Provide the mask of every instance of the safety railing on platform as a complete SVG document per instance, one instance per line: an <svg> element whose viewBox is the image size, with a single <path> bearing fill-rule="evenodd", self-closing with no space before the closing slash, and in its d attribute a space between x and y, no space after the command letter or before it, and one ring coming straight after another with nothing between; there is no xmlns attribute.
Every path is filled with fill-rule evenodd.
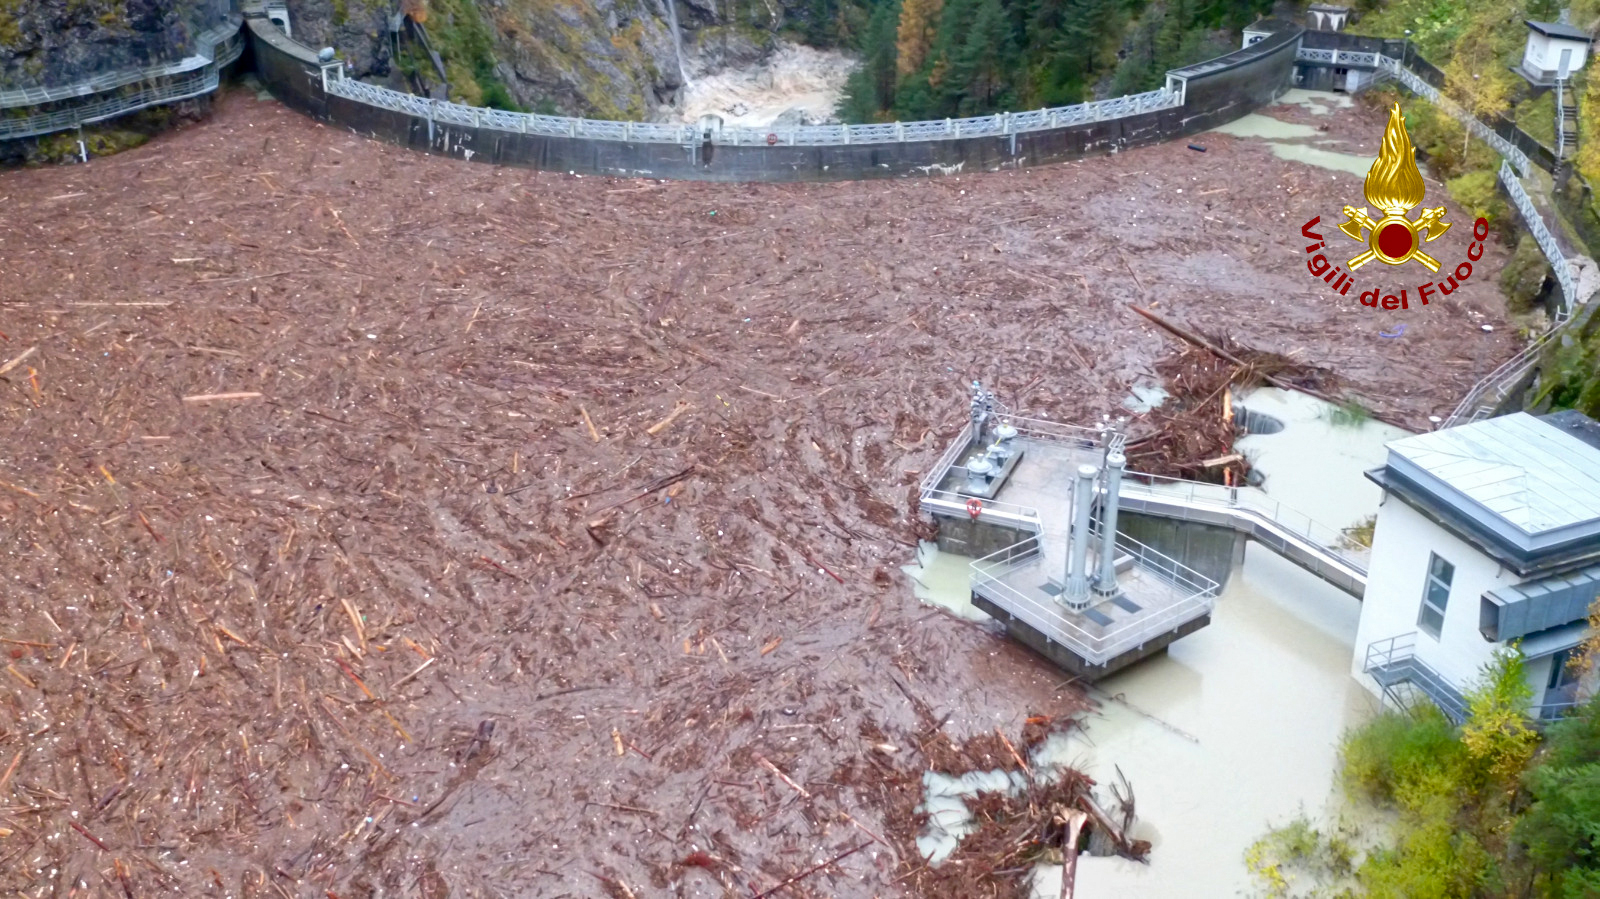
<svg viewBox="0 0 1600 899"><path fill-rule="evenodd" d="M971 497L948 490L933 490L922 493L919 504L923 511L954 516L963 515L990 523L1036 532L1043 528L1038 510L1032 507L983 499L973 506Z"/></svg>
<svg viewBox="0 0 1600 899"><path fill-rule="evenodd" d="M1015 428L1020 437L1063 444L1085 449L1098 446L1101 432L1097 429L1013 415L1002 415L1002 419Z"/></svg>
<svg viewBox="0 0 1600 899"><path fill-rule="evenodd" d="M1124 498L1144 497L1174 501L1192 506L1206 506L1229 510L1246 510L1272 522L1284 531L1322 549L1352 568L1365 573L1371 550L1355 539L1352 528L1334 528L1319 522L1272 499L1262 491L1248 487L1235 487L1128 471L1121 484L1121 493Z"/></svg>
<svg viewBox="0 0 1600 899"><path fill-rule="evenodd" d="M944 480L946 474L970 445L972 438L972 427L969 421L962 429L925 476L919 486L920 492L924 498L937 489Z"/></svg>
<svg viewBox="0 0 1600 899"><path fill-rule="evenodd" d="M1214 580L1184 565L1178 560L1120 532L1116 534L1115 547L1117 553L1132 557L1136 566L1163 581L1180 592L1193 595L1203 593L1214 595L1220 592L1220 585ZM1101 531L1099 523L1094 521L1090 528L1090 537L1098 547Z"/></svg>
<svg viewBox="0 0 1600 899"><path fill-rule="evenodd" d="M1135 557L1135 565L1182 593L1183 598L1153 614L1131 617L1121 625L1096 634L1071 619L1071 613L1058 603L1024 594L1004 581L1006 575L1033 564L1041 555L1040 539L1036 536L971 562L971 589L1047 637L1064 645L1091 665L1100 665L1209 612L1214 606L1218 584L1151 548L1119 533L1116 542L1117 549Z"/></svg>
<svg viewBox="0 0 1600 899"><path fill-rule="evenodd" d="M1120 118L1180 106L1181 93L1167 88L1100 101L1033 111L944 120L856 125L807 125L788 128L728 126L706 131L691 123L654 123L599 120L502 111L431 100L346 78L340 66L331 66L324 71L324 86L328 93L371 105L425 118L439 124L483 127L515 133L647 143L687 145L709 139L716 145L797 146L868 144L987 136L1001 136L1054 129L1080 123Z"/></svg>
<svg viewBox="0 0 1600 899"><path fill-rule="evenodd" d="M1374 677L1382 687L1386 697L1400 704L1400 696L1393 690L1397 686L1408 683L1419 690L1453 722L1458 724L1465 720L1467 709L1461 692L1425 662L1416 656L1416 632L1412 632L1372 642L1367 648L1362 671Z"/></svg>

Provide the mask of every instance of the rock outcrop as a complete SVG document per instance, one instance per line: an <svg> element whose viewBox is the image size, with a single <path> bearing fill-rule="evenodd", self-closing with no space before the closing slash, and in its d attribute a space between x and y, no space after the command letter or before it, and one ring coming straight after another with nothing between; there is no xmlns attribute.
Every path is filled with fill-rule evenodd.
<svg viewBox="0 0 1600 899"><path fill-rule="evenodd" d="M351 62L355 76L413 89L419 81L438 80L431 61L390 32L393 14L406 12L423 23L431 43L445 61L451 98L476 104L508 105L539 112L639 120L658 119L683 85L685 69L689 75L754 62L771 50L777 31L806 9L803 0L674 0L620 0L402 0L288 0L295 37L311 45L333 45ZM675 42L672 21L680 28Z"/></svg>
<svg viewBox="0 0 1600 899"><path fill-rule="evenodd" d="M564 114L645 120L661 117L689 76L755 63L772 50L777 31L802 19L808 7L807 0L287 0L294 37L310 46L333 46L351 63L354 75L406 90L422 85L462 102ZM102 73L178 60L195 52L195 36L220 20L227 0L0 0L0 88L71 84ZM422 23L446 67L444 79L402 26L407 15Z"/></svg>
<svg viewBox="0 0 1600 899"><path fill-rule="evenodd" d="M224 8L211 0L0 0L0 89L69 85L104 73L151 66L181 59L196 52L195 37L222 20Z"/></svg>

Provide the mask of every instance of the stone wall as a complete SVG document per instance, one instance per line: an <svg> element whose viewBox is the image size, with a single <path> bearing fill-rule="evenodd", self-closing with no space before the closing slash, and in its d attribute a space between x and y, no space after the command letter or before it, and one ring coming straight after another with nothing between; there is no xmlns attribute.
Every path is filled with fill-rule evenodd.
<svg viewBox="0 0 1600 899"><path fill-rule="evenodd" d="M822 181L986 171L1071 160L1184 137L1236 118L1272 101L1288 85L1300 31L1285 32L1217 60L1174 73L1182 76L1185 103L1180 107L1054 129L1009 135L852 145L800 146L740 146L697 143L685 145L618 141L515 133L484 127L442 126L425 118L324 94L314 53L286 39L262 18L247 19L259 78L275 96L293 108L367 136L423 151L480 162L591 174L716 181Z"/></svg>

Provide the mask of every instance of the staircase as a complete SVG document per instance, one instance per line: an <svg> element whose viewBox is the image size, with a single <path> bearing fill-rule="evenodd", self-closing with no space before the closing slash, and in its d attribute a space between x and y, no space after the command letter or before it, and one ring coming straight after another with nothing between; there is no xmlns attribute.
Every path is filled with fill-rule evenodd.
<svg viewBox="0 0 1600 899"><path fill-rule="evenodd" d="M1564 164L1576 154L1578 138L1578 113L1576 93L1569 88L1565 79L1558 79L1556 83L1557 111L1557 143L1556 152L1558 163Z"/></svg>
<svg viewBox="0 0 1600 899"><path fill-rule="evenodd" d="M1363 669L1382 688L1385 704L1406 710L1414 708L1419 694L1438 707L1453 724L1459 725L1465 720L1467 711L1465 699L1460 692L1437 672L1415 655L1416 632L1412 632L1381 640L1375 641L1368 647Z"/></svg>

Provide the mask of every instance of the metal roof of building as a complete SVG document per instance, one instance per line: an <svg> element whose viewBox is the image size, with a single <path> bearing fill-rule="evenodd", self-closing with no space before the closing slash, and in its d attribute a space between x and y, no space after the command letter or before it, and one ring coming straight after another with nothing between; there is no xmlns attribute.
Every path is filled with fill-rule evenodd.
<svg viewBox="0 0 1600 899"><path fill-rule="evenodd" d="M1554 38L1592 43L1593 38L1583 30L1566 23L1556 22L1552 23L1529 20L1525 20L1525 24L1531 29Z"/></svg>
<svg viewBox="0 0 1600 899"><path fill-rule="evenodd" d="M1406 438L1389 443L1390 467L1417 474L1446 488L1449 494L1438 497L1458 506L1468 504L1486 512L1530 538L1568 529L1588 523L1600 524L1600 450L1559 426L1525 413L1518 413Z"/></svg>

